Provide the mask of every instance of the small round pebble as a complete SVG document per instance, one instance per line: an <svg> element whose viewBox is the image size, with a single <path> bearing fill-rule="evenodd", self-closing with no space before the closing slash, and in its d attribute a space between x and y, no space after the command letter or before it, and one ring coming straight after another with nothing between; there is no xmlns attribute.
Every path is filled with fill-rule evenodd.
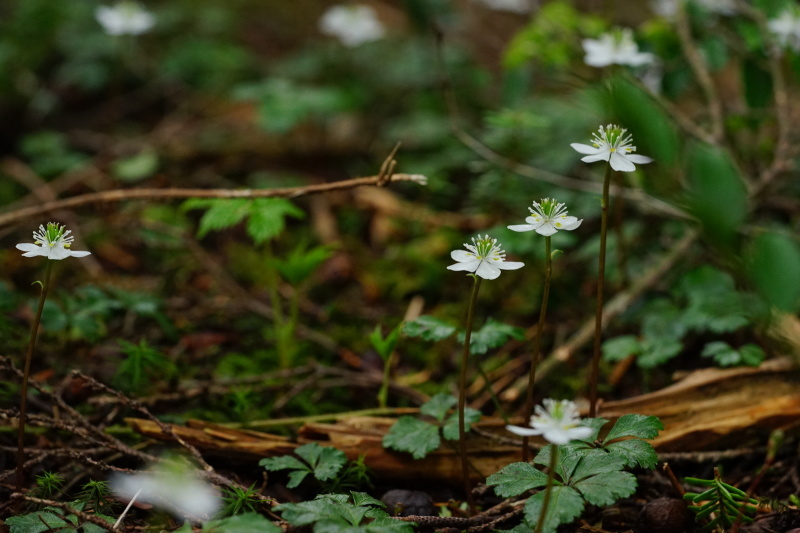
<svg viewBox="0 0 800 533"><path fill-rule="evenodd" d="M431 498L426 492L400 489L394 489L387 492L381 497L381 501L385 504L389 513L394 516L434 516L437 514Z"/></svg>
<svg viewBox="0 0 800 533"><path fill-rule="evenodd" d="M691 524L692 516L691 512L687 509L685 502L679 499L662 497L651 501L646 504L642 510L640 516L640 521L644 530L650 533L684 533L689 525Z"/></svg>

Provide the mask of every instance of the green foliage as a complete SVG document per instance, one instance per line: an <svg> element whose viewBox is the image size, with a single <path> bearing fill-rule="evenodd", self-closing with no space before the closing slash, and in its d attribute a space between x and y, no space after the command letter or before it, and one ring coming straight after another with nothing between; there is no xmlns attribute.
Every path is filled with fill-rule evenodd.
<svg viewBox="0 0 800 533"><path fill-rule="evenodd" d="M115 177L121 181L126 182L138 182L151 176L158 170L159 162L159 158L157 153L152 150L144 150L137 154L119 159L115 161L112 167L112 171Z"/></svg>
<svg viewBox="0 0 800 533"><path fill-rule="evenodd" d="M45 507L43 510L8 518L4 521L9 527L9 533L35 533L52 532L67 533L71 532L78 533L104 533L106 529L89 522L82 522L74 515L66 513L61 509L54 507ZM84 502L73 502L70 508L76 511L83 511ZM106 521L111 525L116 521L113 517L96 514L94 515Z"/></svg>
<svg viewBox="0 0 800 533"><path fill-rule="evenodd" d="M764 233L754 239L747 252L749 277L762 297L772 306L780 310L788 312L796 312L800 307L800 283L798 283L798 273L800 273L800 248L792 237L776 233Z"/></svg>
<svg viewBox="0 0 800 533"><path fill-rule="evenodd" d="M581 36L599 33L605 25L601 19L584 13L580 13L567 1L560 0L543 5L527 26L515 35L505 51L504 62L506 67L513 68L532 61L554 68L565 68L576 54L575 44Z"/></svg>
<svg viewBox="0 0 800 533"><path fill-rule="evenodd" d="M174 363L159 351L149 346L145 339L141 339L138 345L133 344L123 340L119 341L122 352L126 357L119 366L113 380L114 384L126 392L141 393L146 391L156 384L175 375L176 367Z"/></svg>
<svg viewBox="0 0 800 533"><path fill-rule="evenodd" d="M451 336L456 331L456 327L429 315L423 315L412 321L405 322L403 326L403 333L408 336L414 338L421 338L427 341L438 341L443 340Z"/></svg>
<svg viewBox="0 0 800 533"><path fill-rule="evenodd" d="M758 302L749 294L738 291L731 276L706 265L688 273L681 278L676 285L671 299L655 298L645 305L640 313L641 319L641 335L627 335L609 339L603 343L603 353L607 359L617 361L632 355L637 356L637 364L642 368L653 368L670 360L683 350L685 337L691 333L700 334L708 332L716 334L731 333L749 325L759 313ZM750 361L755 353L748 350L747 356Z"/></svg>
<svg viewBox="0 0 800 533"><path fill-rule="evenodd" d="M281 533L282 529L259 514L251 512L246 513L215 520L204 522L201 529L202 533ZM191 533L194 531L190 523L187 521L175 533Z"/></svg>
<svg viewBox="0 0 800 533"><path fill-rule="evenodd" d="M734 244L735 236L745 219L747 212L747 192L740 174L730 157L721 149L706 145L696 143L691 145L688 151L688 166L687 171L689 186L689 194L688 201L690 212L702 223L707 236L712 244L723 249L730 249Z"/></svg>
<svg viewBox="0 0 800 533"><path fill-rule="evenodd" d="M385 435L382 442L384 447L398 451L411 453L414 459L422 459L441 445L441 435L447 440L458 440L458 415L456 411L447 416L457 403L457 399L451 395L441 393L434 396L420 408L421 414L432 418L439 424L433 424L408 415L400 417ZM469 431L472 424L480 420L481 415L480 411L470 408L465 409L465 431Z"/></svg>
<svg viewBox="0 0 800 533"><path fill-rule="evenodd" d="M112 514L115 500L106 480L102 481L91 480L82 486L81 491L78 495L78 500L86 504L86 509L92 509L97 513L109 515L107 514Z"/></svg>
<svg viewBox="0 0 800 533"><path fill-rule="evenodd" d="M512 338L519 340L524 340L524 329L508 325L490 318L489 318L482 328L472 333L470 345L470 354L475 355L485 354L490 350L502 346ZM464 333L460 332L458 336L459 341L463 342L465 337Z"/></svg>
<svg viewBox="0 0 800 533"><path fill-rule="evenodd" d="M472 333L470 341L470 354L475 355L484 354L490 350L501 346L511 339L524 340L524 329L512 326L489 318L484 326ZM423 315L415 320L405 324L402 332L411 337L418 337L430 341L441 341L458 331L457 339L463 343L465 338L465 332L445 322L427 315Z"/></svg>
<svg viewBox="0 0 800 533"><path fill-rule="evenodd" d="M198 231L198 237L202 238L210 232L225 229L236 225L246 219L246 232L257 245L277 237L284 230L287 217L301 219L306 215L290 201L282 198L258 198L252 199L236 198L234 199L191 199L184 202L183 209L188 210L202 208L207 210L201 218Z"/></svg>
<svg viewBox="0 0 800 533"><path fill-rule="evenodd" d="M751 524L757 508L758 500L748 497L745 492L722 481L719 474L715 469L715 479L707 480L688 477L684 479L688 484L708 488L701 493L687 492L683 497L689 504L688 508L694 512L697 522L703 524L700 531L709 531L716 530L721 527L726 530L731 527L742 510L742 523ZM714 518L709 519L713 513Z"/></svg>
<svg viewBox="0 0 800 533"><path fill-rule="evenodd" d="M275 266L282 278L295 287L308 279L319 266L331 256L331 251L328 247L322 246L317 246L309 248L306 244L300 243L284 257L274 259Z"/></svg>
<svg viewBox="0 0 800 533"><path fill-rule="evenodd" d="M369 336L370 343L384 361L388 361L395 348L398 343L403 324L401 323L389 332L384 339L381 332L381 328L378 324Z"/></svg>
<svg viewBox="0 0 800 533"><path fill-rule="evenodd" d="M656 437L663 425L657 417L631 414L621 416L602 441L597 441L600 430L608 421L604 419L588 419L583 422L594 429L594 434L590 440L573 442L559 447L551 502L543 531L552 532L561 524L570 522L582 513L586 503L599 506L611 505L620 498L629 496L636 490L636 477L623 469L638 466L651 469L657 464L657 455L651 445L643 440ZM496 494L504 498L514 497L533 489L545 487L549 477L536 466L549 467L553 446L547 446L538 453L532 463L512 463L487 478L487 485L493 486ZM525 504L525 521L528 527L535 527L541 510L544 493L543 489L530 497Z"/></svg>
<svg viewBox="0 0 800 533"><path fill-rule="evenodd" d="M340 87L303 85L285 78L271 78L258 83L239 86L234 93L236 99L257 101L258 107L258 123L267 132L285 134L304 121L312 119L321 119L353 108L355 102L352 94Z"/></svg>
<svg viewBox="0 0 800 533"><path fill-rule="evenodd" d="M746 344L737 349L735 349L725 342L717 341L706 344L701 354L704 357L711 357L720 367L739 366L743 365L752 366L757 366L764 360L765 356L763 349L756 345L752 344Z"/></svg>
<svg viewBox="0 0 800 533"><path fill-rule="evenodd" d="M247 513L255 513L261 501L259 497L259 491L255 489L255 482L247 488L241 487L237 485L227 487L223 489L223 508L219 514L223 517L239 515L243 515Z"/></svg>
<svg viewBox="0 0 800 533"><path fill-rule="evenodd" d="M300 457L302 461L292 456L285 456L262 459L258 464L271 471L290 469L288 488L295 488L305 479L308 474L312 474L314 478L321 482L329 481L337 475L347 461L345 453L333 447L323 447L316 443L308 443L296 449L295 454Z"/></svg>
<svg viewBox="0 0 800 533"><path fill-rule="evenodd" d="M413 533L415 523L401 521L391 518L383 508L383 504L365 493L351 492L350 495L338 494L320 495L314 500L298 503L289 503L278 505L274 509L282 513L282 518L295 527L312 526L313 533Z"/></svg>
<svg viewBox="0 0 800 533"><path fill-rule="evenodd" d="M44 471L42 473L35 476L36 483L35 496L44 499L52 499L58 494L64 482L64 478L56 472Z"/></svg>
<svg viewBox="0 0 800 533"><path fill-rule="evenodd" d="M65 135L55 131L44 130L25 136L21 142L20 150L30 162L31 168L38 174L46 178L50 178L78 167L87 159L85 155L70 149Z"/></svg>

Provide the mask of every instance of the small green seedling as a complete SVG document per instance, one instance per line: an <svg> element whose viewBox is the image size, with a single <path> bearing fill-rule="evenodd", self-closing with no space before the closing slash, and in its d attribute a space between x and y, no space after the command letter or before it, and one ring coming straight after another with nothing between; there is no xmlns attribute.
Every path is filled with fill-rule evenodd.
<svg viewBox="0 0 800 533"><path fill-rule="evenodd" d="M258 464L269 471L290 470L287 488L296 488L310 473L319 482L329 481L337 476L347 460L345 453L333 447L323 447L316 443L309 443L296 449L295 453L300 459L289 455L262 459Z"/></svg>
<svg viewBox="0 0 800 533"><path fill-rule="evenodd" d="M714 479L708 480L686 477L685 481L689 484L708 488L704 492L698 493L687 492L683 497L689 504L689 509L693 511L697 522L702 524L701 531L710 531L720 526L726 529L730 528L741 513L741 522L748 524L754 522L752 517L756 512L758 501L749 497L745 492L722 481L718 469L714 470Z"/></svg>
<svg viewBox="0 0 800 533"><path fill-rule="evenodd" d="M223 498L224 506L218 515L224 517L233 516L256 512L258 505L262 502L258 492L255 488L255 482L246 488L235 485L223 489Z"/></svg>
<svg viewBox="0 0 800 533"><path fill-rule="evenodd" d="M422 459L441 445L441 435L447 440L454 441L459 439L458 424L458 417L456 413L448 414L457 403L457 399L451 395L441 393L436 395L419 409L421 414L432 418L438 423L434 424L408 415L400 417L384 436L383 441L383 446L393 450L411 453L414 459ZM468 407L465 412L465 430L469 431L471 424L476 423L481 417L480 411Z"/></svg>
<svg viewBox="0 0 800 533"><path fill-rule="evenodd" d="M384 369L382 385L377 396L379 407L384 408L387 406L390 376L392 364L392 356L399 340L402 324L401 323L387 334L388 335L384 338L379 324L370 335L369 339L374 349L378 352L384 363Z"/></svg>
<svg viewBox="0 0 800 533"><path fill-rule="evenodd" d="M415 524L394 519L385 511L383 503L362 492L351 492L350 495L336 494L320 495L316 499L299 503L289 503L278 505L274 509L282 513L282 518L294 527L311 526L314 533L413 533Z"/></svg>

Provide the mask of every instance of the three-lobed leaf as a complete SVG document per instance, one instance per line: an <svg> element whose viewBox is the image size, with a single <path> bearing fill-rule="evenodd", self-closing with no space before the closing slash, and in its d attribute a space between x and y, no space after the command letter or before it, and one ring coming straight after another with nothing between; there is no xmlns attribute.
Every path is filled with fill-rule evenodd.
<svg viewBox="0 0 800 533"><path fill-rule="evenodd" d="M382 442L385 448L411 453L415 459L421 459L439 447L441 440L438 427L411 416L401 416L384 436Z"/></svg>
<svg viewBox="0 0 800 533"><path fill-rule="evenodd" d="M428 315L423 315L412 321L404 323L403 328L403 333L408 336L414 338L421 338L427 341L439 341L448 338L456 331L456 327L452 325Z"/></svg>
<svg viewBox="0 0 800 533"><path fill-rule="evenodd" d="M459 427L458 414L454 412L445 422L442 427L442 435L447 440L453 441L459 439ZM481 412L475 409L467 407L464 413L464 423L465 433L470 431L472 424L477 423L481 417Z"/></svg>
<svg viewBox="0 0 800 533"><path fill-rule="evenodd" d="M532 489L546 486L548 477L542 472L529 463L521 462L516 462L508 465L496 473L488 477L486 484L489 486L495 486L494 490L497 495L504 498L508 498L516 496Z"/></svg>
<svg viewBox="0 0 800 533"><path fill-rule="evenodd" d="M458 401L454 396L446 393L438 393L420 407L421 414L435 418L438 422L442 423L444 420L448 412L455 407Z"/></svg>
<svg viewBox="0 0 800 533"><path fill-rule="evenodd" d="M340 471L346 462L346 455L342 451L332 447L321 446L316 443L309 443L296 449L295 453L306 462L304 462L292 456L283 456L271 458L265 458L260 461L259 465L270 471L290 469L288 488L295 488L306 478L308 474L312 474L319 481L327 481L335 477Z"/></svg>

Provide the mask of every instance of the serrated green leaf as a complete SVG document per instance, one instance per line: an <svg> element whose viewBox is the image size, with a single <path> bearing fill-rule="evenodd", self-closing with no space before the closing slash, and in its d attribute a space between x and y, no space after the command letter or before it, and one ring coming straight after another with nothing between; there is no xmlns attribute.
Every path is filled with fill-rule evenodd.
<svg viewBox="0 0 800 533"><path fill-rule="evenodd" d="M449 410L455 407L458 401L454 396L446 393L438 393L432 397L429 401L422 405L420 409L421 414L435 418L439 423L443 422Z"/></svg>
<svg viewBox="0 0 800 533"><path fill-rule="evenodd" d="M438 341L449 337L455 332L456 327L445 322L428 315L423 315L418 318L403 325L403 333L408 336L414 338L421 338L427 341Z"/></svg>
<svg viewBox="0 0 800 533"><path fill-rule="evenodd" d="M10 528L10 533L39 533L49 531L56 531L66 526L70 529L74 531L73 525L59 517L54 512L45 510L7 518L5 522Z"/></svg>
<svg viewBox="0 0 800 533"><path fill-rule="evenodd" d="M288 256L281 258L275 258L275 265L280 275L290 284L294 286L298 285L310 277L313 272L325 261L331 256L332 252L328 247L322 246L318 246L308 249L305 244L301 244L292 249Z"/></svg>
<svg viewBox="0 0 800 533"><path fill-rule="evenodd" d="M655 467L658 461L658 455L652 445L645 441L636 438L632 439L620 441L609 444L604 447L610 454L620 459L626 467L630 467L639 466L643 468L651 469Z"/></svg>
<svg viewBox="0 0 800 533"><path fill-rule="evenodd" d="M442 428L442 433L444 438L451 441L458 440L459 436L458 425L458 417L457 413L453 413L446 421ZM475 409L467 407L465 410L465 433L468 433L471 429L471 425L478 422L482 416L481 412Z"/></svg>
<svg viewBox="0 0 800 533"><path fill-rule="evenodd" d="M628 497L635 492L637 484L635 476L628 472L618 470L614 471L608 471L588 477L571 485L573 488L577 489L588 503L599 506L604 506L611 505L620 498Z"/></svg>
<svg viewBox="0 0 800 533"><path fill-rule="evenodd" d="M292 489L298 487L302 482L311 472L308 470L294 470L289 473L288 476L287 488Z"/></svg>
<svg viewBox="0 0 800 533"><path fill-rule="evenodd" d="M264 458L259 461L259 465L270 471L277 471L287 469L306 470L310 472L309 466L293 456L286 455L276 457Z"/></svg>
<svg viewBox="0 0 800 533"><path fill-rule="evenodd" d="M211 231L222 230L238 224L244 220L250 212L250 204L251 200L243 199L211 199L209 200L200 200L188 201L184 203L184 209L192 209L206 207L207 211L202 216L199 225L197 237L202 238Z"/></svg>
<svg viewBox="0 0 800 533"><path fill-rule="evenodd" d="M634 414L625 414L619 418L607 435L603 443L607 443L612 440L624 437L636 437L644 439L651 439L656 437L659 431L664 429L663 424L658 417L653 416Z"/></svg>
<svg viewBox="0 0 800 533"><path fill-rule="evenodd" d="M410 416L403 416L389 429L382 441L384 447L398 451L409 452L416 459L421 459L439 447L441 440L438 427Z"/></svg>
<svg viewBox="0 0 800 533"><path fill-rule="evenodd" d="M516 462L508 465L496 473L489 476L486 482L487 486L495 486L494 490L497 495L503 498L513 497L521 494L531 489L546 486L548 477L544 473L528 463L520 462Z"/></svg>
<svg viewBox="0 0 800 533"><path fill-rule="evenodd" d="M582 514L584 507L584 501L580 494L574 488L563 486L553 486L547 514L542 529L542 533L554 533L559 525L569 523ZM528 499L524 508L525 521L531 527L535 527L541 512L545 491L541 491Z"/></svg>
<svg viewBox="0 0 800 533"><path fill-rule="evenodd" d="M606 340L602 345L603 357L610 361L621 361L632 355L638 355L642 349L641 344L636 336L632 335L625 335Z"/></svg>
<svg viewBox="0 0 800 533"><path fill-rule="evenodd" d="M600 430L608 423L608 419L601 418L585 418L581 420L581 426L589 427L593 429L593 434L588 438L583 440L590 442L597 440ZM571 444L573 444L577 447L583 448L586 447L586 444L581 444L582 441L575 441Z"/></svg>
<svg viewBox="0 0 800 533"><path fill-rule="evenodd" d="M739 347L739 353L741 357L741 363L750 366L758 366L765 359L766 355L762 348L754 344L747 344Z"/></svg>
<svg viewBox="0 0 800 533"><path fill-rule="evenodd" d="M336 511L336 504L328 499L317 499L298 503L287 503L276 506L273 509L281 513L281 518L294 526L301 526L308 525L335 515Z"/></svg>
<svg viewBox="0 0 800 533"><path fill-rule="evenodd" d="M602 449L586 449L577 454L580 458L567 483L571 486L575 486L584 480L592 476L620 471L624 468L621 460L606 451Z"/></svg>
<svg viewBox="0 0 800 533"><path fill-rule="evenodd" d="M558 459L556 467L556 474L564 483L568 483L577 467L584 456L588 453L596 450L592 448L586 448L571 442L570 444L558 446ZM547 467L549 467L553 445L548 445L541 449L534 458L534 463Z"/></svg>
<svg viewBox="0 0 800 533"><path fill-rule="evenodd" d="M218 520L214 520L204 523L202 527L203 533L281 533L281 528L257 513L250 512Z"/></svg>
<svg viewBox="0 0 800 533"><path fill-rule="evenodd" d="M257 245L274 238L284 231L285 225L285 218L290 217L301 220L306 214L290 201L283 198L258 198L253 200L250 206L248 222L246 228L248 234Z"/></svg>
<svg viewBox="0 0 800 533"><path fill-rule="evenodd" d="M307 461L312 468L314 477L321 481L326 481L335 477L347 461L346 454L340 450L333 447L325 446L321 446L316 443L310 443L300 447L295 450L295 454Z"/></svg>
<svg viewBox="0 0 800 533"><path fill-rule="evenodd" d="M524 340L524 329L505 324L490 318L487 321L482 328L472 333L470 341L470 354L474 355L483 354L490 350L504 345L509 339L513 338L519 340ZM464 332L460 332L458 338L462 343L465 338Z"/></svg>
<svg viewBox="0 0 800 533"><path fill-rule="evenodd" d="M359 506L372 506L377 507L381 509L385 508L385 504L379 500L372 497L367 493L355 491L351 491L350 495L354 505Z"/></svg>

